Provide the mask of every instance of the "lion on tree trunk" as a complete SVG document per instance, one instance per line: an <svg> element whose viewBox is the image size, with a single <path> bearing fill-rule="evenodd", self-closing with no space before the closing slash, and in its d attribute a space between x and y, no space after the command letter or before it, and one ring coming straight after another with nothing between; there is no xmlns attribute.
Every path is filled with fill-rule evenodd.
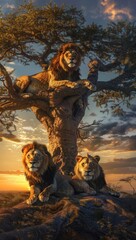
<svg viewBox="0 0 136 240"><path fill-rule="evenodd" d="M51 106L53 102L52 96L53 98L53 92L54 88L64 86L70 87L71 88L77 86L77 88L80 83L84 81L84 86L93 91L94 87L89 80L83 79L80 82L80 71L79 69L83 55L83 53L81 49L78 44L72 43L66 43L61 46L57 53L53 58L50 63L48 69L42 72L29 76L22 76L16 79L14 86L17 92L24 93L34 94L38 94L41 96L46 96L50 102Z"/></svg>

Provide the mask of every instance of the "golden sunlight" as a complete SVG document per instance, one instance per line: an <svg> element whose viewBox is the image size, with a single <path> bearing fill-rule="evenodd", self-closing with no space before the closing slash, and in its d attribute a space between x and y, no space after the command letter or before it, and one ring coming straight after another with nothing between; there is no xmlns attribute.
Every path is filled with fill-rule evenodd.
<svg viewBox="0 0 136 240"><path fill-rule="evenodd" d="M0 174L0 191L27 191L29 190L29 186L27 181L26 180L24 175L6 174ZM110 186L119 187L120 185L120 191L129 192L133 191L132 190L132 189L129 184L128 184L124 182L120 182L119 180L133 175L131 174L106 174L106 178L107 184L112 185ZM136 181L135 181L132 183L135 189L136 189ZM135 176L136 178L136 174L133 174Z"/></svg>
<svg viewBox="0 0 136 240"><path fill-rule="evenodd" d="M0 174L0 191L25 191L29 190L29 187L24 175L7 174L6 174Z"/></svg>
<svg viewBox="0 0 136 240"><path fill-rule="evenodd" d="M107 184L109 184L110 185L118 188L119 186L119 191L127 192L132 193L132 187L126 182L119 181L120 179L124 179L128 177L131 177L133 175L135 178L136 176L136 174L106 174L106 178ZM135 189L136 189L136 181L132 181L132 184Z"/></svg>

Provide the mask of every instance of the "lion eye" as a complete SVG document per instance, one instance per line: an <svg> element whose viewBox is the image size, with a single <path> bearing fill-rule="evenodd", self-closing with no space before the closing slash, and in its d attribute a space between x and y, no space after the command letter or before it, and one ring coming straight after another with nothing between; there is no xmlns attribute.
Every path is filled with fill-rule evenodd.
<svg viewBox="0 0 136 240"><path fill-rule="evenodd" d="M82 166L86 165L84 164L86 163L82 163Z"/></svg>
<svg viewBox="0 0 136 240"><path fill-rule="evenodd" d="M30 159L30 154L29 155L28 153L27 158Z"/></svg>
<svg viewBox="0 0 136 240"><path fill-rule="evenodd" d="M78 55L77 52L74 52L73 55L76 56Z"/></svg>

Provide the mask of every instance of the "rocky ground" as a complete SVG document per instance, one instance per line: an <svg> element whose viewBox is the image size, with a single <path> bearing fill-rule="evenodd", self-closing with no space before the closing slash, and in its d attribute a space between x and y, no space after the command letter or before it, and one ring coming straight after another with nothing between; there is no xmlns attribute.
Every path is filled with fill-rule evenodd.
<svg viewBox="0 0 136 240"><path fill-rule="evenodd" d="M24 201L28 195L28 193L0 193L0 203L1 207L0 214L0 240L65 240L120 240L136 240L136 200L134 196L122 195L122 198L117 198L106 195L88 196L75 195L71 198L62 198L52 197L49 203L43 204L38 203L34 206L28 206Z"/></svg>

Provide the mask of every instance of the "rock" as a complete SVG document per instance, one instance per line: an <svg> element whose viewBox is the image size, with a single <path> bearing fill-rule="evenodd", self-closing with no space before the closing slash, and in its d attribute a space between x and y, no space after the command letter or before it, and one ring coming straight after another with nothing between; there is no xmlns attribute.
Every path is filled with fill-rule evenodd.
<svg viewBox="0 0 136 240"><path fill-rule="evenodd" d="M116 198L108 195L86 196L75 195L74 197L60 199L52 197L49 203L43 204L38 203L37 205L31 206L26 205L25 202L19 204L11 209L7 209L0 213L0 240L13 240L11 239L30 240L55 240L53 239L60 240L95 240L99 239L108 240L136 240L136 231L135 233L136 226L135 213L132 205L136 206L134 198L129 198L129 202L127 198Z"/></svg>

